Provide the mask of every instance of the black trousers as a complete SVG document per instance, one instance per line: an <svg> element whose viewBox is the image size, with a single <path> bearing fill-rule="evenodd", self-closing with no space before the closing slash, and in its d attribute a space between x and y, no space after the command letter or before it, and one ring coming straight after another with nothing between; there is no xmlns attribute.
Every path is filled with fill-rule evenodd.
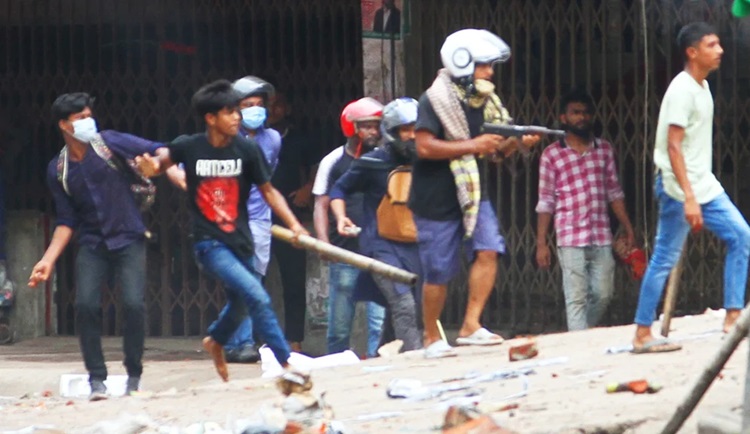
<svg viewBox="0 0 750 434"><path fill-rule="evenodd" d="M102 247L94 249L86 246L80 246L76 259L76 318L82 354L90 380L107 380L107 370L101 346L102 320L101 291L105 281L113 282L112 277L116 277L120 287L124 314L123 341L124 363L129 377L140 377L143 369L142 364L145 330L144 318L145 314L145 302L144 298L146 267L146 250L144 241L137 241L120 249L110 251Z"/></svg>
<svg viewBox="0 0 750 434"><path fill-rule="evenodd" d="M271 249L272 254L277 258L283 290L284 314L284 327L286 339L290 342L302 342L304 338L306 303L306 251L295 247L283 241L273 238Z"/></svg>

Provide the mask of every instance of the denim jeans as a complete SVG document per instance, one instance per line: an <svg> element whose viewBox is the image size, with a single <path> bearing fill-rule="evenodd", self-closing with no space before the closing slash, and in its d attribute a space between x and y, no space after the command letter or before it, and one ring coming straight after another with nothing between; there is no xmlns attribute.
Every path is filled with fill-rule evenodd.
<svg viewBox="0 0 750 434"><path fill-rule="evenodd" d="M684 243L690 229L684 213L684 203L673 199L664 192L661 177L657 176L655 183L655 193L659 202L659 214L654 251L641 284L638 306L635 318L635 323L642 326L649 326L654 322L656 308L659 301L666 281L670 272L680 257ZM724 307L728 309L740 309L744 307L745 292L750 252L750 227L726 194L724 193L701 207L705 227L726 243L727 249L724 273Z"/></svg>
<svg viewBox="0 0 750 434"><path fill-rule="evenodd" d="M336 353L350 349L351 329L355 312L355 303L353 299L353 293L359 274L359 270L351 265L340 263L329 263L329 296L327 346L328 353ZM373 302L367 302L367 309L368 339L367 348L368 358L376 355L385 314L385 309Z"/></svg>
<svg viewBox="0 0 750 434"><path fill-rule="evenodd" d="M562 271L563 289L565 297L568 330L574 331L596 326L604 314L613 294L615 264L611 246L598 246L570 247L560 246L558 250L558 257Z"/></svg>
<svg viewBox="0 0 750 434"><path fill-rule="evenodd" d="M145 326L144 322L145 306L144 296L146 268L146 257L145 242L136 241L125 247L111 251L103 247L92 248L84 245L80 245L76 258L76 319L85 366L89 374L89 380L107 380L107 370L101 346L102 320L101 293L104 281L112 281L112 276L116 277L121 291L123 311L125 316L123 331L123 341L124 363L128 375L132 377L140 377L142 373L142 358L144 346Z"/></svg>
<svg viewBox="0 0 750 434"><path fill-rule="evenodd" d="M247 346L254 346L252 321L249 316L245 316L235 331L224 346L225 350L236 349L240 349Z"/></svg>
<svg viewBox="0 0 750 434"><path fill-rule="evenodd" d="M289 359L290 350L281 330L275 314L272 309L270 298L253 267L253 257L240 258L224 244L216 240L205 240L194 243L194 254L199 265L206 271L221 281L226 291L227 303L220 313L216 321L210 325L208 331L211 337L224 347L247 313L251 318L253 326L272 351L279 363L284 363ZM243 308L243 303L247 309Z"/></svg>

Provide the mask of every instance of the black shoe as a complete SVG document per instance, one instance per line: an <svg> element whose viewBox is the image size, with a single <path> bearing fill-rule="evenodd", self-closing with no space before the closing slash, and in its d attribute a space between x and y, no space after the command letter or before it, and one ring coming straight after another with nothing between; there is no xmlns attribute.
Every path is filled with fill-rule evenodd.
<svg viewBox="0 0 750 434"><path fill-rule="evenodd" d="M236 363L251 364L256 363L260 360L260 356L256 348L252 345L248 345L241 348L234 348L229 350L225 350L225 358L227 363Z"/></svg>
<svg viewBox="0 0 750 434"><path fill-rule="evenodd" d="M139 391L140 377L128 377L126 386L125 395L126 396L130 396L135 392Z"/></svg>
<svg viewBox="0 0 750 434"><path fill-rule="evenodd" d="M239 363L246 363L250 364L257 363L260 359L260 355L257 349L253 345L249 345L244 347L240 350L239 359Z"/></svg>
<svg viewBox="0 0 750 434"><path fill-rule="evenodd" d="M231 349L225 349L224 354L225 352L225 359L227 363L239 363L239 355L240 349L233 348Z"/></svg>
<svg viewBox="0 0 750 434"><path fill-rule="evenodd" d="M91 380L90 382L91 392L89 396L89 401L93 402L95 401L99 401L108 399L107 389L103 381L99 380Z"/></svg>

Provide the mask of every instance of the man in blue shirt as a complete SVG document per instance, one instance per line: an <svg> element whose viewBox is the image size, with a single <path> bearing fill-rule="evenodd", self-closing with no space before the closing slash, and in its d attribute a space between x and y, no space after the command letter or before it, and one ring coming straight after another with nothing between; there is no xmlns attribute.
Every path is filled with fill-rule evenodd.
<svg viewBox="0 0 750 434"><path fill-rule="evenodd" d="M56 261L76 233L79 250L76 257L76 321L80 336L80 344L91 387L90 401L107 399L106 386L107 371L101 345L101 288L105 281L116 275L120 287L125 317L123 333L124 364L128 374L126 395L138 390L143 367L141 362L144 345L144 296L146 269L146 230L139 207L131 191L132 177L124 166L118 171L96 153L89 142L101 140L111 152L114 159L127 160L141 154L154 151L160 144L127 134L114 131L98 131L92 112L93 99L87 93L72 93L59 96L52 105L52 112L65 144L63 151L50 162L47 171L47 184L53 195L57 214L56 225L51 242L42 258L33 268L29 281L31 287L48 280L52 273Z"/></svg>
<svg viewBox="0 0 750 434"><path fill-rule="evenodd" d="M247 76L233 82L233 89L242 96L239 106L242 117L240 135L257 143L272 174L276 167L281 147L281 136L276 130L266 127L267 112L265 107L275 90L271 84L257 77ZM253 267L260 276L265 277L271 254L271 209L263 199L257 187L252 185L247 203L250 230L254 246ZM247 316L224 347L227 363L256 363L260 358L253 339L252 320Z"/></svg>

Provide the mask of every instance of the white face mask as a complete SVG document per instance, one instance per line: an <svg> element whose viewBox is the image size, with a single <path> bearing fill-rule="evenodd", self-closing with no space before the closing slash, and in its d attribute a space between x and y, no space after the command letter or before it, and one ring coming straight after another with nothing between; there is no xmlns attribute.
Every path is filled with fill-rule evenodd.
<svg viewBox="0 0 750 434"><path fill-rule="evenodd" d="M85 143L89 142L94 138L98 131L95 119L92 117L72 121L72 125L74 130L72 135L78 140Z"/></svg>

